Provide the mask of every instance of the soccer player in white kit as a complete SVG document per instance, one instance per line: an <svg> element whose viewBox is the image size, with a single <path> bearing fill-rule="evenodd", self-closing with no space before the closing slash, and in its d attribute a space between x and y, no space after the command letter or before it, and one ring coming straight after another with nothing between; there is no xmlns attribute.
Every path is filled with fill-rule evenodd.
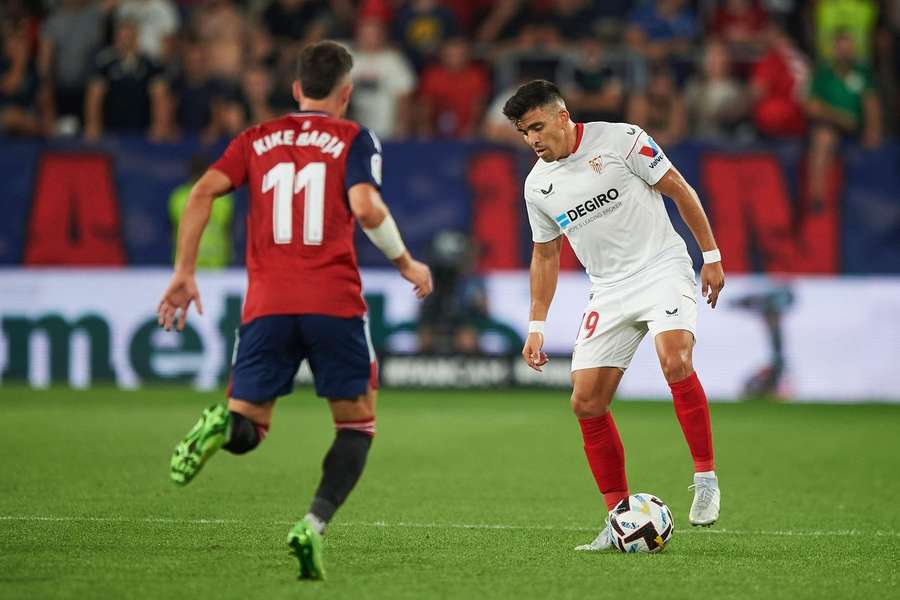
<svg viewBox="0 0 900 600"><path fill-rule="evenodd" d="M694 498L688 519L694 525L712 525L719 517L720 494L714 468L712 439L707 399L692 365L697 309L695 277L686 245L671 225L661 194L672 198L703 252L704 262L700 275L703 295L713 309L724 284L724 274L714 236L697 194L647 133L635 125L608 122L574 123L556 86L548 81L538 80L523 84L504 105L504 112L539 158L526 180L524 194L534 242L531 266L531 302L529 332L522 354L528 365L539 372L548 359L542 349L544 324L557 284L562 235L566 236L590 278L591 289L572 355L572 409L579 420L589 467L609 510L629 495L622 444L608 405L644 334L651 331L664 376L671 388L676 413L694 461ZM596 539L577 550L602 550L611 546L607 520Z"/></svg>

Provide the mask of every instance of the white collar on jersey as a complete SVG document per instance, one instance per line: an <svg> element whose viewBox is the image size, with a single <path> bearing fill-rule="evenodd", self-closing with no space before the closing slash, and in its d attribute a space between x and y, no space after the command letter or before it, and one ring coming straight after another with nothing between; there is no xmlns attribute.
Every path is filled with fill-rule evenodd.
<svg viewBox="0 0 900 600"><path fill-rule="evenodd" d="M303 117L312 116L327 116L325 117L331 116L327 113L322 111L304 111L300 110L302 111L297 111L291 114L291 116Z"/></svg>

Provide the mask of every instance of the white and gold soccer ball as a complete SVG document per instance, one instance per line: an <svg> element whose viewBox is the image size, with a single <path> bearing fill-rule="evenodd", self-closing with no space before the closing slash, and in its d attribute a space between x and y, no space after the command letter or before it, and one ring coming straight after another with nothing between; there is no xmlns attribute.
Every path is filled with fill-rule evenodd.
<svg viewBox="0 0 900 600"><path fill-rule="evenodd" d="M674 523L670 509L657 497L646 493L636 493L622 500L610 513L610 531L614 546L623 552L631 553L636 552L654 553L663 550L670 540L674 532Z"/></svg>

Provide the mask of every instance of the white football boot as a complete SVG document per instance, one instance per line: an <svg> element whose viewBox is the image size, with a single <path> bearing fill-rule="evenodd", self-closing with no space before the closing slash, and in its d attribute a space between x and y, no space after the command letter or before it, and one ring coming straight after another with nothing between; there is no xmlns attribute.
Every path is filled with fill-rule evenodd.
<svg viewBox="0 0 900 600"><path fill-rule="evenodd" d="M609 517L607 516L602 529L595 539L588 544L580 545L574 548L577 551L599 551L606 550L613 547L612 539L609 521Z"/></svg>
<svg viewBox="0 0 900 600"><path fill-rule="evenodd" d="M694 497L689 516L690 524L696 526L710 526L718 520L720 509L720 492L715 474L709 475L694 474L694 484L688 488L694 490Z"/></svg>

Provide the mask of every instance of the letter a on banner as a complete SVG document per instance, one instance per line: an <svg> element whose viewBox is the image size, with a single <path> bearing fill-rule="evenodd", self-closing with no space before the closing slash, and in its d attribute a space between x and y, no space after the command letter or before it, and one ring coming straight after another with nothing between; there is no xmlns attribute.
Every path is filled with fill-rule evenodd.
<svg viewBox="0 0 900 600"><path fill-rule="evenodd" d="M474 237L480 248L478 266L480 270L513 269L522 267L519 234L521 186L518 180L515 163L510 155L504 152L486 152L473 156L468 167L468 181L473 194L472 205L472 229Z"/></svg>
<svg viewBox="0 0 900 600"><path fill-rule="evenodd" d="M726 267L732 272L750 272L754 271L796 273L836 273L839 268L840 193L843 187L841 169L833 165L828 174L828 191L819 206L814 206L804 183L800 184L800 201L795 204L782 167L774 156L765 154L734 156L713 153L702 160L702 181L709 201L716 234L722 254L727 257ZM806 180L805 168L800 168L802 182Z"/></svg>
<svg viewBox="0 0 900 600"><path fill-rule="evenodd" d="M112 166L108 157L98 154L46 153L40 159L29 221L24 262L28 265L124 265L126 261L122 237L118 202L113 182Z"/></svg>

